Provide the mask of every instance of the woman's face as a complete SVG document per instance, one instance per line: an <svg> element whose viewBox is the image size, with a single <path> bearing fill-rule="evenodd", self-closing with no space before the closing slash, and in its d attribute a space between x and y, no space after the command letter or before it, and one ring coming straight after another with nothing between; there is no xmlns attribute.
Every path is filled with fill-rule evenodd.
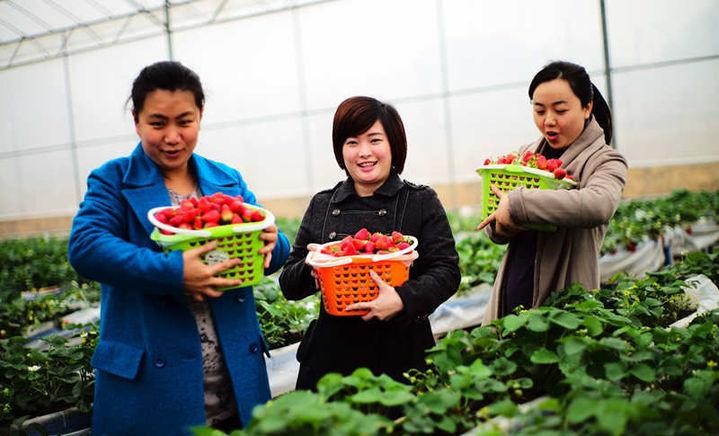
<svg viewBox="0 0 719 436"><path fill-rule="evenodd" d="M147 94L142 108L135 123L136 130L141 140L143 149L147 156L158 165L164 174L186 170L188 161L192 154L197 142L202 112L197 106L192 91L171 91L158 89Z"/></svg>
<svg viewBox="0 0 719 436"><path fill-rule="evenodd" d="M345 168L354 182L357 193L361 196L368 196L373 194L376 189L380 187L389 176L392 164L391 148L384 129L380 121L376 121L367 131L355 137L349 137L345 139L342 150Z"/></svg>
<svg viewBox="0 0 719 436"><path fill-rule="evenodd" d="M534 120L537 127L552 148L557 149L565 148L572 144L580 135L584 128L584 124L591 114L592 105L591 101L586 107L582 107L579 99L573 92L568 82L562 79L557 79L545 82L536 87L532 100Z"/></svg>

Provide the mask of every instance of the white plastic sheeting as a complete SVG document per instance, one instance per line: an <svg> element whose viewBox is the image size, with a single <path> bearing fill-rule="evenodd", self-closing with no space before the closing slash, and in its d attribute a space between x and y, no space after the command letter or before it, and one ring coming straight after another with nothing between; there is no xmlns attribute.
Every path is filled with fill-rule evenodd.
<svg viewBox="0 0 719 436"><path fill-rule="evenodd" d="M686 285L684 288L684 292L697 307L696 311L688 316L673 323L670 327L675 327L686 328L697 316L719 308L719 288L709 278L704 275L697 275L686 280Z"/></svg>

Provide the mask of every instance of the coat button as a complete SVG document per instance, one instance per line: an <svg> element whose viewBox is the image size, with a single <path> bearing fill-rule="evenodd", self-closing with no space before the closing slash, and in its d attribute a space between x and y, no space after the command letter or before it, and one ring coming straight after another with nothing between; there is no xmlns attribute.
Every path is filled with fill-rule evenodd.
<svg viewBox="0 0 719 436"><path fill-rule="evenodd" d="M328 236L330 240L331 239L334 239L336 236L336 232L330 232Z"/></svg>
<svg viewBox="0 0 719 436"><path fill-rule="evenodd" d="M164 359L160 358L159 358L155 360L154 365L158 368L162 368L164 367L166 363Z"/></svg>
<svg viewBox="0 0 719 436"><path fill-rule="evenodd" d="M252 343L249 347L249 351L252 353L258 353L259 349L259 345L256 343Z"/></svg>
<svg viewBox="0 0 719 436"><path fill-rule="evenodd" d="M378 214L379 216L383 216L387 214L387 210L385 209L381 209L378 212Z"/></svg>
<svg viewBox="0 0 719 436"><path fill-rule="evenodd" d="M242 303L246 300L245 299L243 296L239 295L237 297L236 295L236 300L238 303Z"/></svg>
<svg viewBox="0 0 719 436"><path fill-rule="evenodd" d="M339 214L341 213L340 209L335 209L332 211L332 215L335 216L341 215Z"/></svg>

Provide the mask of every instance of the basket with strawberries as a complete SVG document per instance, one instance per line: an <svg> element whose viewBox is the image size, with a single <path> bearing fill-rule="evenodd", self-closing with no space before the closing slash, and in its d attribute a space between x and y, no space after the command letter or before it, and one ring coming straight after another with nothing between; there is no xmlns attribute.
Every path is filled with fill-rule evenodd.
<svg viewBox="0 0 719 436"><path fill-rule="evenodd" d="M548 159L541 154L527 150L520 155L513 152L500 156L496 159L487 158L482 166L475 171L482 177L482 220L490 215L497 207L500 199L490 190L492 185L503 191L509 191L522 186L531 189L571 189L577 186L572 174L567 172L562 166L563 162L559 159ZM551 231L556 230L556 226L545 224L528 226L536 230Z"/></svg>
<svg viewBox="0 0 719 436"><path fill-rule="evenodd" d="M217 248L204 256L205 263L212 264L232 258L240 258L243 263L221 272L219 276L243 281L242 286L248 286L258 283L264 275L263 258L258 252L263 245L260 235L263 229L274 224L275 218L271 212L260 207L246 203L241 196L232 196L219 192L211 195L185 200L175 207L159 207L151 209L147 214L148 219L155 227L150 237L162 247L164 251L188 250L212 241L217 241Z"/></svg>
<svg viewBox="0 0 719 436"><path fill-rule="evenodd" d="M325 311L329 314L337 316L358 316L366 314L368 310L358 310L350 311L344 310L347 306L354 303L374 300L380 291L368 272L372 270L391 286L399 286L408 280L410 265L419 257L415 249L418 243L417 238L394 231L389 235L378 232L372 233L363 227L352 236L348 236L340 241L335 241L321 245L312 243L305 262L313 267L322 293L322 300Z"/></svg>

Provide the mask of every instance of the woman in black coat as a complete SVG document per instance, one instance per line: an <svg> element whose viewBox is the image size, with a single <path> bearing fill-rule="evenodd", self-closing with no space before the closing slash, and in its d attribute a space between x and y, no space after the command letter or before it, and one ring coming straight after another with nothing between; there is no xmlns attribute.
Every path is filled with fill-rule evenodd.
<svg viewBox="0 0 719 436"><path fill-rule="evenodd" d="M366 367L376 374L386 374L402 382L404 372L412 368L422 369L426 367L424 352L435 344L427 317L456 291L460 281L457 252L445 212L436 194L430 187L414 185L399 178L405 163L407 145L404 127L397 111L389 105L368 97L352 97L341 103L334 116L333 133L334 154L339 165L349 177L331 189L320 192L313 197L304 216L291 253L280 277L281 292L290 300L301 299L319 291L311 267L305 263L308 244L338 241L364 227L370 231L388 234L395 230L417 237L419 257L410 269L410 279L405 283L395 288L382 281L376 274L372 277L380 289L376 300L349 305L346 310L370 310L365 316L331 316L321 307L319 317L311 323L297 352L300 366L296 389L315 389L318 379L330 372L348 374L359 367Z"/></svg>

